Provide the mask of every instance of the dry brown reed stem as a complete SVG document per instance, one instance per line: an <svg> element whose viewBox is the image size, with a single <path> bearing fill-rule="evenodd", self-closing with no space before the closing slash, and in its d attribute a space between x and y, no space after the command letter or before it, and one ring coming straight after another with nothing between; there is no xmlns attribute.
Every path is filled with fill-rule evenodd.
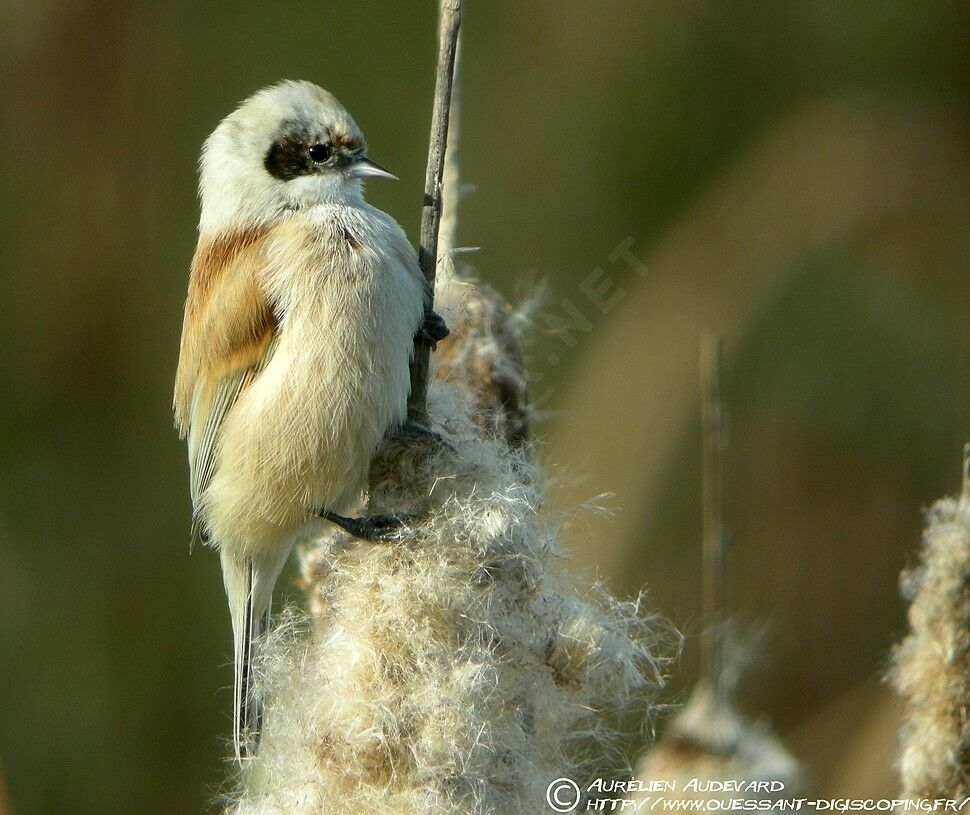
<svg viewBox="0 0 970 815"><path fill-rule="evenodd" d="M723 621L718 619L724 610L723 550L724 546L723 497L723 461L725 445L725 412L721 386L721 341L717 333L705 332L701 335L699 360L702 439L703 518L703 604L705 628L701 638L701 677L685 707L670 721L661 740L643 756L636 773L646 789L653 780L676 781L676 791L668 797L690 802L744 798L746 793L709 791L703 782L730 779L748 783L771 782L783 785L770 793L776 800L793 796L801 785L801 774L797 763L766 725L749 723L735 707L734 694L737 684L759 649L760 637L752 634L743 642L734 640L727 649ZM769 796L755 789L748 797L765 801ZM702 782L693 790L689 783Z"/></svg>
<svg viewBox="0 0 970 815"><path fill-rule="evenodd" d="M723 611L723 549L724 545L723 494L724 411L722 402L720 374L722 350L719 335L705 331L700 340L700 383L701 387L703 498L703 611L705 626L701 639L701 676L715 689L719 686L721 669L721 639L718 628L718 615Z"/></svg>
<svg viewBox="0 0 970 815"><path fill-rule="evenodd" d="M443 179L456 55L461 17L461 0L441 0L440 13L439 46L426 177L420 229L419 262L432 294L435 290L438 239L442 208ZM415 354L411 369L411 392L409 400L409 416L412 421L423 422L426 417L426 394L429 369L429 348L420 342L415 345Z"/></svg>
<svg viewBox="0 0 970 815"><path fill-rule="evenodd" d="M910 605L908 614L910 633L894 651L893 683L905 702L900 771L902 794L905 798L948 798L964 802L970 795L970 485L970 445L964 448L963 487L959 499L946 498L935 503L928 513L919 565L902 572L901 592Z"/></svg>
<svg viewBox="0 0 970 815"><path fill-rule="evenodd" d="M453 266L452 252L457 248L459 208L461 194L459 166L460 160L461 118L462 45L460 33L455 56L452 92L442 185L442 208L436 257L438 267L435 279L437 283Z"/></svg>

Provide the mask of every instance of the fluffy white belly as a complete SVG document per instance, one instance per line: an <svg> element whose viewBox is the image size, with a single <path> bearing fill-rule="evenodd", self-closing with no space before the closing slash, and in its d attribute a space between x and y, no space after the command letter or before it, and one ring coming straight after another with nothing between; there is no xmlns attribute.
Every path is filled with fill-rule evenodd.
<svg viewBox="0 0 970 815"><path fill-rule="evenodd" d="M413 337L423 317L423 293L415 259L412 267L398 258L414 258L410 247L381 243L374 227L368 220L343 218L312 225L314 239L301 241L297 252L284 247L270 285L283 289L282 313L277 346L270 362L243 393L225 420L217 453L215 474L204 499L207 524L217 542L254 550L269 546L306 524L312 510L346 511L366 484L368 466L382 437L405 418Z"/></svg>

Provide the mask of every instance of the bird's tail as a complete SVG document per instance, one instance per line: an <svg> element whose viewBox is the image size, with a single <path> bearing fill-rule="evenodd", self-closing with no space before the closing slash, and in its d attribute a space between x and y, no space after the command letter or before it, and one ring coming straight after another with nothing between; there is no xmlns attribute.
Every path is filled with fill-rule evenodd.
<svg viewBox="0 0 970 815"><path fill-rule="evenodd" d="M234 651L233 740L236 759L241 762L255 756L260 736L262 712L262 703L256 691L253 674L255 652L262 634L267 630L270 618L273 587L289 552L288 548L283 551L250 558L237 558L223 549L221 555L224 581L232 622Z"/></svg>

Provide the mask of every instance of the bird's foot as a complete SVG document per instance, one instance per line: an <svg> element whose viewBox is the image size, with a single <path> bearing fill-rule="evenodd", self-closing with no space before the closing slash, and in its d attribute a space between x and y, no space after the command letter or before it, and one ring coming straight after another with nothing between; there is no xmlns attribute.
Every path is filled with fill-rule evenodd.
<svg viewBox="0 0 970 815"><path fill-rule="evenodd" d="M443 318L432 309L425 309L424 321L416 336L417 341L429 346L432 350L436 350L438 342L443 340L451 333Z"/></svg>
<svg viewBox="0 0 970 815"><path fill-rule="evenodd" d="M383 543L399 540L401 526L411 519L411 516L399 514L388 514L354 518L344 516L323 509L318 515L336 525L354 537L366 541Z"/></svg>
<svg viewBox="0 0 970 815"><path fill-rule="evenodd" d="M423 442L435 446L448 445L440 434L430 429L420 422L409 419L401 428L399 432L401 437L410 441Z"/></svg>
<svg viewBox="0 0 970 815"><path fill-rule="evenodd" d="M455 453L455 447L440 434L417 421L410 419L402 427L399 432L399 437L410 446L424 449L427 454L433 454L442 450L446 450Z"/></svg>

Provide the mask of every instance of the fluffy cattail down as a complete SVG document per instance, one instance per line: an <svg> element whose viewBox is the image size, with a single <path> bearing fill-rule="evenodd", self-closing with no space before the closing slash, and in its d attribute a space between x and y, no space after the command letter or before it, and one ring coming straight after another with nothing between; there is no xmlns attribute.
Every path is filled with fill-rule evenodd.
<svg viewBox="0 0 970 815"><path fill-rule="evenodd" d="M748 799L755 801L788 799L800 795L803 785L802 772L797 762L766 723L752 723L742 716L733 701L738 683L759 651L760 635L753 634L742 640L729 635L731 629L721 626L716 636L726 640L722 646L723 660L715 681L703 680L696 685L687 703L670 722L662 738L642 758L637 771L637 778L647 790L651 781L674 781L675 790L662 795L671 800L717 802L723 807L729 800ZM746 789L723 791L707 785L727 780L741 782Z"/></svg>
<svg viewBox="0 0 970 815"><path fill-rule="evenodd" d="M908 614L910 633L895 650L892 681L906 703L900 765L903 798L945 798L963 800L970 796L970 498L966 484L970 448L965 452L964 489L960 499L941 499L929 510L919 565L901 574L902 595L911 603Z"/></svg>
<svg viewBox="0 0 970 815"><path fill-rule="evenodd" d="M674 719L657 745L645 754L638 767L637 777L645 790L651 781L672 781L676 788L663 796L671 800L717 802L748 798L752 800L786 799L798 795L802 781L798 764L766 724L752 724L742 717L728 698L702 682L695 689L689 701ZM726 780L742 782L746 788L739 791L724 790L709 786L710 782L722 782ZM758 783L775 785L758 787Z"/></svg>
<svg viewBox="0 0 970 815"><path fill-rule="evenodd" d="M471 419L484 428L504 437L510 446L516 448L524 444L528 438L529 415L525 369L520 347L519 334L528 320L528 308L513 312L493 290L483 285L463 280L446 270L436 295L436 307L443 315L460 341L442 343L435 359L435 377L439 382L455 385L474 395L475 403L470 412Z"/></svg>
<svg viewBox="0 0 970 815"><path fill-rule="evenodd" d="M303 582L310 602L309 616L291 610L262 647L261 681L266 703L262 744L229 808L236 813L361 813L522 815L547 812L546 791L551 780L568 775L581 785L593 775L628 767L619 745L629 743L627 728L641 726L664 682L664 670L679 640L671 628L636 602L618 602L601 589L579 590L557 541L555 527L541 512L543 483L525 440L524 379L508 313L489 292L454 280L440 303L449 308L453 336L442 346L439 373L429 390L429 421L440 438L416 432L389 441L374 464L366 513L407 512L414 515L395 544L364 543L333 532L302 551Z"/></svg>

